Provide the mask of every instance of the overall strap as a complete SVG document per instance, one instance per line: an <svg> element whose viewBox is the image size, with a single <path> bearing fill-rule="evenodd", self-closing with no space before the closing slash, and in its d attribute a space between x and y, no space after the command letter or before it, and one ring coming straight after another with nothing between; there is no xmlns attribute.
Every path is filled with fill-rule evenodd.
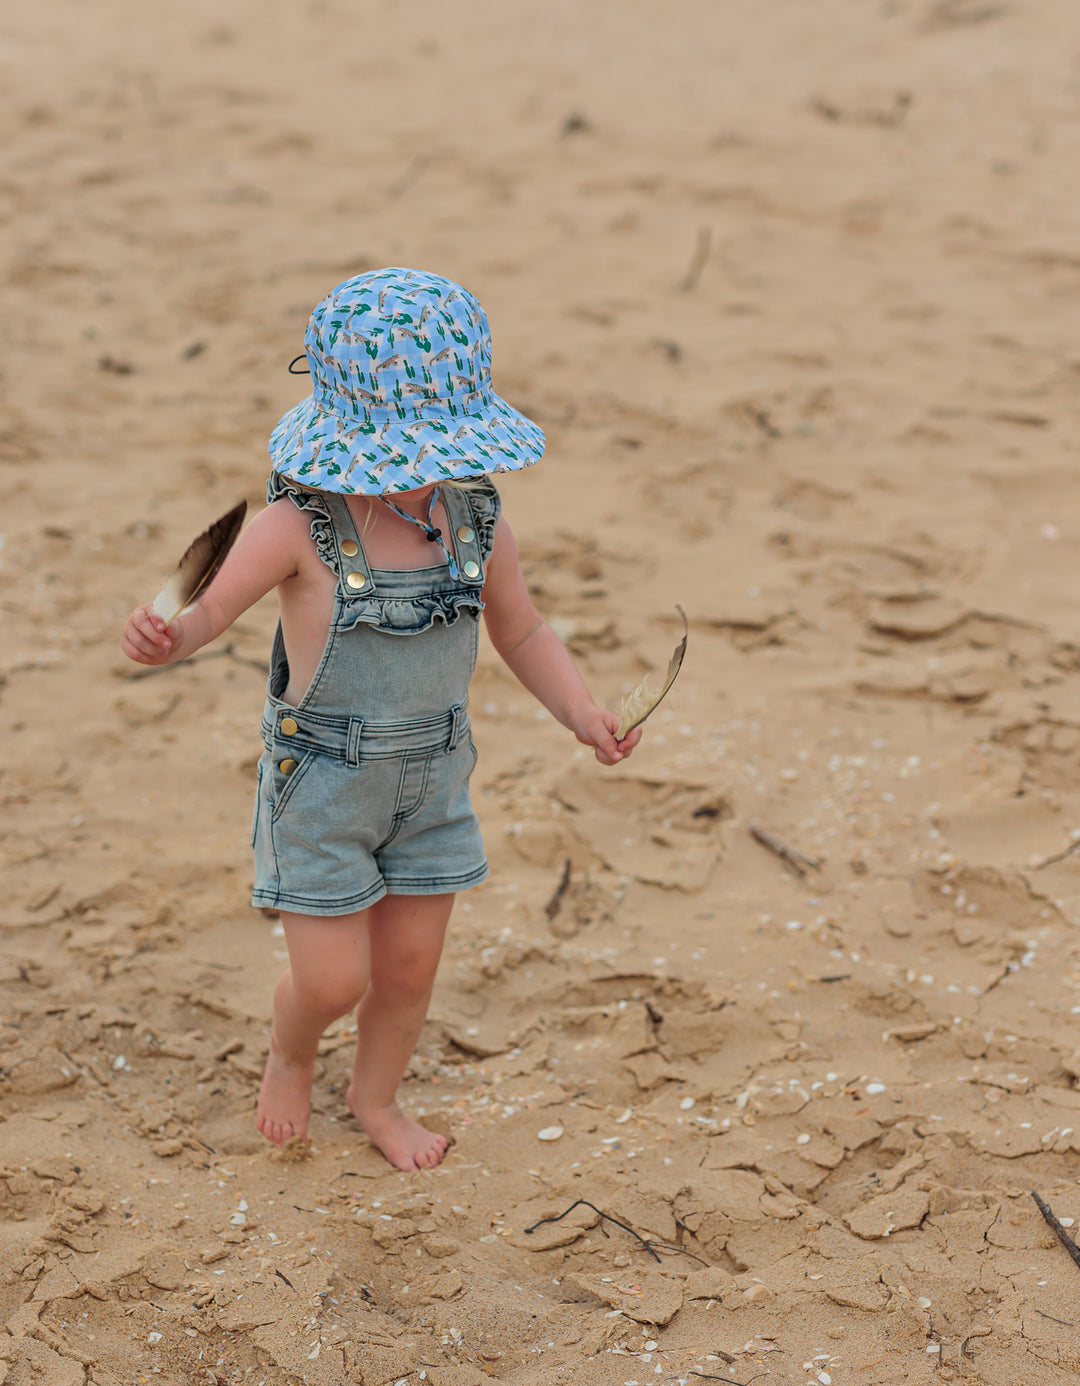
<svg viewBox="0 0 1080 1386"><path fill-rule="evenodd" d="M440 487L456 554L459 580L469 586L482 587L484 580L484 556L483 549L466 492L455 486Z"/></svg>
<svg viewBox="0 0 1080 1386"><path fill-rule="evenodd" d="M336 493L324 493L334 532L336 566L339 576L340 589L345 597L369 596L375 592L375 582L364 551L360 535L344 497Z"/></svg>

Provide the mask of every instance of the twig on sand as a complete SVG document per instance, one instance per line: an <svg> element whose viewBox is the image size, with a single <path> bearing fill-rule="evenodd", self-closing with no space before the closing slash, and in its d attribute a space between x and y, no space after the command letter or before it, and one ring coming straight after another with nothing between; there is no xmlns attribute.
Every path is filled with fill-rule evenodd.
<svg viewBox="0 0 1080 1386"><path fill-rule="evenodd" d="M691 1370L687 1375L691 1376L698 1379L705 1379L725 1382L730 1386L750 1386L751 1382L756 1381L760 1377L768 1375L768 1372L757 1373L746 1382L742 1383L735 1381L729 1377L723 1377L694 1370Z"/></svg>
<svg viewBox="0 0 1080 1386"><path fill-rule="evenodd" d="M645 1250L660 1264L661 1258L656 1248L687 1255L705 1265L709 1264L678 1245L644 1237L629 1225L608 1214L587 1200L579 1199L558 1215L542 1219L523 1229L526 1234L532 1234L539 1226L560 1221L579 1206L585 1206L598 1214L601 1219L611 1222L634 1237L641 1249Z"/></svg>
<svg viewBox="0 0 1080 1386"><path fill-rule="evenodd" d="M599 1215L601 1219L609 1221L627 1232L636 1239L641 1247L647 1251L659 1263L661 1259L648 1240L627 1224L622 1222L603 1211L587 1200L579 1199L573 1203L559 1215L541 1219L523 1230L527 1234L531 1234L541 1225L560 1221L579 1206L586 1206Z"/></svg>
<svg viewBox="0 0 1080 1386"><path fill-rule="evenodd" d="M559 912L563 898L569 886L571 878L572 864L571 858L568 857L565 862L561 877L555 890L545 906L544 912L549 920L553 920Z"/></svg>
<svg viewBox="0 0 1080 1386"><path fill-rule="evenodd" d="M802 853L786 844L769 831L755 824L748 824L748 831L752 838L771 852L803 878L809 870L818 870L821 866L821 862Z"/></svg>
<svg viewBox="0 0 1080 1386"><path fill-rule="evenodd" d="M678 286L679 292L689 292L695 287L708 260L711 251L712 239L711 228L703 225L699 229L696 245L686 274Z"/></svg>
<svg viewBox="0 0 1080 1386"><path fill-rule="evenodd" d="M1067 1326L1071 1328L1075 1326L1072 1322L1063 1320L1047 1313L1036 1308L1034 1311L1038 1315L1063 1326Z"/></svg>
<svg viewBox="0 0 1080 1386"><path fill-rule="evenodd" d="M1031 865L1029 869L1033 871L1040 871L1050 865L1061 862L1080 850L1080 838L1079 837L1063 850Z"/></svg>
<svg viewBox="0 0 1080 1386"><path fill-rule="evenodd" d="M1031 1195L1043 1217L1067 1251L1074 1262L1080 1268L1080 1249L1048 1205L1037 1192L1031 1190Z"/></svg>

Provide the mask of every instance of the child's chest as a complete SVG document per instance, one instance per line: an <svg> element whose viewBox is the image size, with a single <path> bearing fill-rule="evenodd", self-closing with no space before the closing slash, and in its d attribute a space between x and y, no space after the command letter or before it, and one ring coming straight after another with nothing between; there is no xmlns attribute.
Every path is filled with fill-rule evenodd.
<svg viewBox="0 0 1080 1386"><path fill-rule="evenodd" d="M447 562L438 544L427 539L425 529L389 511L381 502L350 497L347 502L369 566L373 569L406 570L442 566ZM452 550L449 535L450 524L441 500L434 507L432 522L434 528L440 531L443 544Z"/></svg>

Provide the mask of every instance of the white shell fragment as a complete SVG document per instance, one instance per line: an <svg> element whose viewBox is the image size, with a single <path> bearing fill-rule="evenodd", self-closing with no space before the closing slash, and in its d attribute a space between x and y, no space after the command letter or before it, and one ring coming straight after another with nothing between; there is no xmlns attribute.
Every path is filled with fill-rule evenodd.
<svg viewBox="0 0 1080 1386"><path fill-rule="evenodd" d="M537 1134L538 1139L542 1141L550 1142L558 1140L564 1135L564 1129L560 1126L556 1125L541 1129Z"/></svg>
<svg viewBox="0 0 1080 1386"><path fill-rule="evenodd" d="M693 1097L687 1096L680 1101L680 1109L685 1111L690 1110L695 1106L695 1100Z"/></svg>
<svg viewBox="0 0 1080 1386"><path fill-rule="evenodd" d="M878 1082L871 1082L866 1085L865 1092L870 1095L876 1095L882 1093L886 1090L885 1084Z"/></svg>
<svg viewBox="0 0 1080 1386"><path fill-rule="evenodd" d="M235 1212L230 1216L229 1221L232 1226L242 1226L246 1224L247 1220L246 1214L241 1212Z"/></svg>

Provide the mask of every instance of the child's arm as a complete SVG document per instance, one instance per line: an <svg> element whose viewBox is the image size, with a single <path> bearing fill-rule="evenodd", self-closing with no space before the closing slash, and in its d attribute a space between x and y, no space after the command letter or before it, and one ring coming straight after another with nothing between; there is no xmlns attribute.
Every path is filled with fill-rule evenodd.
<svg viewBox="0 0 1080 1386"><path fill-rule="evenodd" d="M170 664L186 658L221 634L236 618L270 590L297 572L301 541L307 538L308 522L290 501L280 500L259 513L243 531L219 571L192 610L175 619L166 629L163 619L152 612L152 602L138 607L127 620L121 641L121 649L132 661L152 665Z"/></svg>
<svg viewBox="0 0 1080 1386"><path fill-rule="evenodd" d="M619 714L600 708L593 699L562 641L540 616L533 603L520 570L514 538L505 519L499 519L483 591L486 626L495 649L524 686L585 745L592 745L601 764L612 765L628 756L641 738L640 726L618 742L614 735L620 723Z"/></svg>

